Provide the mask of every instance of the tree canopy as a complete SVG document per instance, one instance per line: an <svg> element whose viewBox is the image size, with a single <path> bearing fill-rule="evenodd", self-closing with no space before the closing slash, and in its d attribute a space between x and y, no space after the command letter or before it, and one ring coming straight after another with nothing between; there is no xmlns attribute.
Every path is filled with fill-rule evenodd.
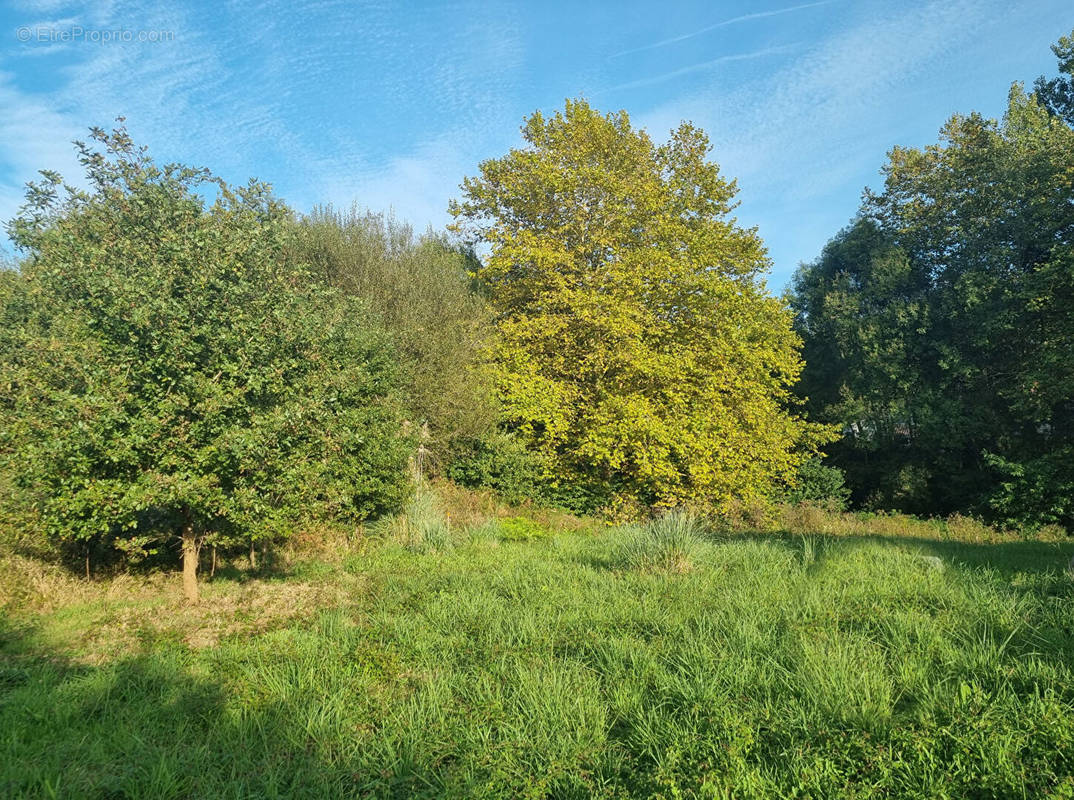
<svg viewBox="0 0 1074 800"><path fill-rule="evenodd" d="M802 268L794 282L794 305L808 365L801 386L815 419L841 424L846 435L831 451L837 463L846 469L859 501L931 513L973 511L1013 523L1074 521L1074 313L1074 132L1050 100L1048 108L1015 84L1003 121L956 115L942 129L940 143L921 149L897 147L890 152L883 191L866 193L858 220L829 244L819 260Z"/></svg>
<svg viewBox="0 0 1074 800"><path fill-rule="evenodd" d="M412 229L388 216L351 209L345 212L324 206L301 219L296 229L295 245L298 259L309 264L313 277L365 303L396 344L407 403L414 426L423 431L432 466L442 471L462 442L482 439L496 426L498 412L488 364L496 331L485 298L473 291L471 275L476 256L450 244L442 234L415 235Z"/></svg>
<svg viewBox="0 0 1074 800"><path fill-rule="evenodd" d="M1062 37L1051 49L1059 62L1058 66L1060 75L1050 79L1042 76L1034 83L1035 93L1042 104L1054 115L1063 119L1074 127L1074 30L1070 35Z"/></svg>
<svg viewBox="0 0 1074 800"><path fill-rule="evenodd" d="M762 278L770 263L756 230L740 228L731 215L736 188L708 158L710 146L704 132L686 123L664 144L656 145L644 131L633 128L626 112L603 115L578 99L550 117L535 112L521 129L527 146L480 165L480 176L464 180L462 200L451 204L456 230L491 247L477 274L488 292L499 326L498 381L505 422L540 454L550 481L571 485L584 504L614 508L704 503L719 507L766 492L776 482L791 480L799 463L817 442L821 432L788 410L790 389L802 368L788 310L767 292Z"/></svg>
<svg viewBox="0 0 1074 800"><path fill-rule="evenodd" d="M121 129L93 132L93 145L78 145L90 190L67 189L53 172L29 189L27 204L9 231L25 255L19 277L4 287L0 332L3 453L19 485L30 494L48 531L61 542L85 544L102 541L131 553L144 553L182 539L188 593L196 595L193 573L200 541L282 536L311 508L323 514L358 520L399 504L406 492L405 463L411 448L404 437L393 347L361 304L314 280L308 267L288 257L289 211L259 182L233 189L204 170L155 164Z"/></svg>

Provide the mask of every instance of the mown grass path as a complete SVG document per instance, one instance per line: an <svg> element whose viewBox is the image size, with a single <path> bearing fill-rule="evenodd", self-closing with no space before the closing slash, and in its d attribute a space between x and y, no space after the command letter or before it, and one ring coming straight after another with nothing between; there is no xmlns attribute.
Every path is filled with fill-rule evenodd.
<svg viewBox="0 0 1074 800"><path fill-rule="evenodd" d="M291 584L318 587L318 601L281 618L195 647L182 619L169 628L164 606L113 594L36 614L12 612L5 618L0 666L0 797L669 797L1074 797L1074 581L1062 571L1074 548L1066 543L960 544L925 540L765 537L705 541L677 571L631 567L628 530L502 543L486 535L444 551L414 552L395 546L372 547L340 565L306 564L286 579L249 583L221 579L208 587L206 604L240 620L252 612L223 602L237 592L270 594ZM112 627L121 618L125 639L112 650L85 631Z"/></svg>

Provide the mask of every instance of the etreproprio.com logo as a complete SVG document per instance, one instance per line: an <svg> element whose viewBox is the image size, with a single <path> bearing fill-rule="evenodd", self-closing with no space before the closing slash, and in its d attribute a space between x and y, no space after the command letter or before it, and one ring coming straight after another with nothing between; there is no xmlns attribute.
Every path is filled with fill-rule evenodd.
<svg viewBox="0 0 1074 800"><path fill-rule="evenodd" d="M16 38L21 43L86 43L101 44L124 43L156 43L174 41L175 31L163 30L102 29L73 25L63 26L23 26L16 29Z"/></svg>

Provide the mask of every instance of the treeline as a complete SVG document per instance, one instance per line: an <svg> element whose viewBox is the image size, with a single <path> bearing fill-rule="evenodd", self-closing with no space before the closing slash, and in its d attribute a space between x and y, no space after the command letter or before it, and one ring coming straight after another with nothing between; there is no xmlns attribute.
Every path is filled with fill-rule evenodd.
<svg viewBox="0 0 1074 800"><path fill-rule="evenodd" d="M795 414L792 387L802 367L788 309L763 289L767 260L757 232L738 228L730 215L735 189L709 160L705 134L685 124L662 146L631 126L626 113L602 115L583 102L569 102L562 113L526 120L526 148L480 165L480 176L464 181L454 234L420 234L384 216L325 208L297 215L260 183L232 187L206 170L156 163L119 127L77 145L88 189L69 187L52 171L28 187L26 205L7 230L22 254L16 270L0 271L0 488L5 538L85 564L182 561L187 595L197 598L197 566L204 548L236 550L276 541L311 523L354 524L397 510L423 478L434 473L524 499L625 518L680 504L713 508L786 490L828 432ZM483 262L473 252L478 242L489 247Z"/></svg>
<svg viewBox="0 0 1074 800"><path fill-rule="evenodd" d="M858 217L826 246L819 260L802 267L794 279L791 299L806 365L799 387L812 419L837 425L843 436L829 447L829 463L843 469L858 505L930 514L969 512L1011 525L1057 523L1074 528L1074 104L1074 33L1053 48L1060 61L1060 77L1038 80L1033 94L1013 85L1005 117L999 122L974 114L952 117L941 132L941 142L921 150L895 147L889 155L882 192L866 192Z"/></svg>
<svg viewBox="0 0 1074 800"><path fill-rule="evenodd" d="M925 513L970 512L1011 524L1074 523L1074 39L1056 45L1062 74L1027 93L1015 85L1003 121L956 115L935 147L891 151L883 191L866 195L856 220L796 275L788 304L764 289L769 260L758 234L733 220L736 187L711 160L706 134L685 122L662 144L632 126L626 113L601 114L582 101L525 120L523 147L481 164L450 208L455 221L448 232L418 234L387 216L325 208L297 215L260 182L232 187L206 170L156 163L119 127L77 145L88 188L73 188L45 170L7 230L22 255L15 269L0 270L0 504L4 539L85 565L183 562L188 594L197 595L196 571L203 548L252 550L314 523L354 525L398 510L421 481L435 474L507 496L622 519L680 506L715 512L774 499L844 501L843 473L857 505Z"/></svg>

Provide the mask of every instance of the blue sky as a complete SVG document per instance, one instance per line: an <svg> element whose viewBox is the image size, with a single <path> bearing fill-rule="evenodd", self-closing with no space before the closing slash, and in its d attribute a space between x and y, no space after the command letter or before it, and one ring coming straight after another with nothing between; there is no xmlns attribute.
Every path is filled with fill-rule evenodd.
<svg viewBox="0 0 1074 800"><path fill-rule="evenodd" d="M707 130L724 174L739 179L742 224L758 226L774 261L770 287L780 291L800 261L814 259L825 242L854 215L864 186L877 186L885 154L895 144L919 146L936 141L938 129L954 111L1001 115L1010 83L1056 71L1049 45L1074 26L1070 0L948 0L701 2L290 2L286 0L72 4L58 0L15 0L0 10L0 217L10 219L21 201L22 185L42 167L79 175L69 142L123 114L133 136L160 160L206 165L232 182L259 176L300 211L322 202L389 209L421 228L446 224L446 203L482 159L499 156L520 142L518 127L528 112L560 108L565 97L584 96L602 110L625 109L657 139L685 118Z"/></svg>

